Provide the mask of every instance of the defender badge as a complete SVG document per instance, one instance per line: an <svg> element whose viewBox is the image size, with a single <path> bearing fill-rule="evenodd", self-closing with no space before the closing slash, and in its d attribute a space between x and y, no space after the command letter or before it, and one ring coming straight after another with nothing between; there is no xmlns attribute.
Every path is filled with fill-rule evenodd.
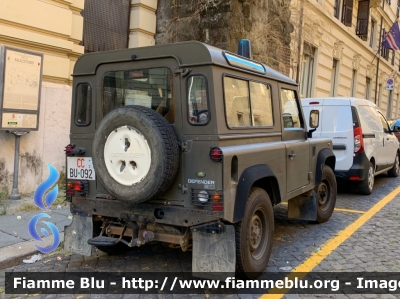
<svg viewBox="0 0 400 299"><path fill-rule="evenodd" d="M199 178L203 178L207 175L206 174L205 172L200 171L196 173L196 176Z"/></svg>

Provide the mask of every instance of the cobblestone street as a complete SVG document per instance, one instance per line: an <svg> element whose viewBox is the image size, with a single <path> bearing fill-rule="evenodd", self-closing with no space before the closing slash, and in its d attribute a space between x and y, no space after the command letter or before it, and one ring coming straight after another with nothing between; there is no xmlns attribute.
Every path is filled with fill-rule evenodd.
<svg viewBox="0 0 400 299"><path fill-rule="evenodd" d="M399 186L400 178L391 179L385 175L376 177L376 184L373 194L369 196L358 195L355 190L341 186L334 214L328 222L317 225L306 221L290 220L286 218L286 205L282 204L275 208L275 238L272 255L266 272L289 271L300 265L314 253L320 251L323 244L337 235L341 231L350 225L362 215L388 194ZM365 223L311 271L330 272L334 271L371 272L399 272L400 268L398 258L400 251L398 244L400 240L400 233L398 229L400 221L400 195L397 196ZM118 256L110 256L100 253L96 256L87 258L77 255L71 255L60 250L51 254L45 255L42 260L33 264L22 264L2 271L55 271L59 272L70 271L79 271L86 272L90 271L157 272L191 271L191 252L182 252L180 248L175 248L159 242L154 244L133 249L129 254ZM201 298L259 298L261 295L237 295L141 295L82 295L78 298ZM377 298L380 296L372 295L285 295L286 298ZM70 298L72 295L38 295L34 298ZM400 298L400 295L385 295L380 298ZM3 294L4 298L24 298L27 296L10 296Z"/></svg>

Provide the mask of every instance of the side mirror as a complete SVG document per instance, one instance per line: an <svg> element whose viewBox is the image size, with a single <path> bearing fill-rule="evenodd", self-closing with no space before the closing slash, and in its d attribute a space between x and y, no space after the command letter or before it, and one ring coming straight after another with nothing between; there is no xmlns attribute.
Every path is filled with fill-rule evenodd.
<svg viewBox="0 0 400 299"><path fill-rule="evenodd" d="M310 113L309 123L311 128L307 133L307 138L312 138L312 133L315 132L319 125L319 110L312 110Z"/></svg>
<svg viewBox="0 0 400 299"><path fill-rule="evenodd" d="M394 126L392 131L398 133L399 131L399 127L398 126Z"/></svg>
<svg viewBox="0 0 400 299"><path fill-rule="evenodd" d="M319 110L312 110L310 113L310 117L309 121L311 129L312 128L316 128L314 129L318 128L319 124Z"/></svg>

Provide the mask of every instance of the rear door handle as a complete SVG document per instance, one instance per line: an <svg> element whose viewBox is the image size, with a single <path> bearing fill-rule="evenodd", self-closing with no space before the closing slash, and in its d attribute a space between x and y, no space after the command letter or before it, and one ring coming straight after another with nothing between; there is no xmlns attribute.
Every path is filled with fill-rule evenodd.
<svg viewBox="0 0 400 299"><path fill-rule="evenodd" d="M294 153L292 153L287 156L292 160L293 160L293 158L297 155Z"/></svg>

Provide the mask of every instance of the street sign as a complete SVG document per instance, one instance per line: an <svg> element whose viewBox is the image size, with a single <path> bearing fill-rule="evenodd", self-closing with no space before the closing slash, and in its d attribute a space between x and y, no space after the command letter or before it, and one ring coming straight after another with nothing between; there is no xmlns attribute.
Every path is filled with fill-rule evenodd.
<svg viewBox="0 0 400 299"><path fill-rule="evenodd" d="M0 130L19 131L37 131L39 123L40 97L43 62L43 54L5 46L0 47Z"/></svg>
<svg viewBox="0 0 400 299"><path fill-rule="evenodd" d="M393 78L387 78L386 81L386 90L394 90L394 82Z"/></svg>

